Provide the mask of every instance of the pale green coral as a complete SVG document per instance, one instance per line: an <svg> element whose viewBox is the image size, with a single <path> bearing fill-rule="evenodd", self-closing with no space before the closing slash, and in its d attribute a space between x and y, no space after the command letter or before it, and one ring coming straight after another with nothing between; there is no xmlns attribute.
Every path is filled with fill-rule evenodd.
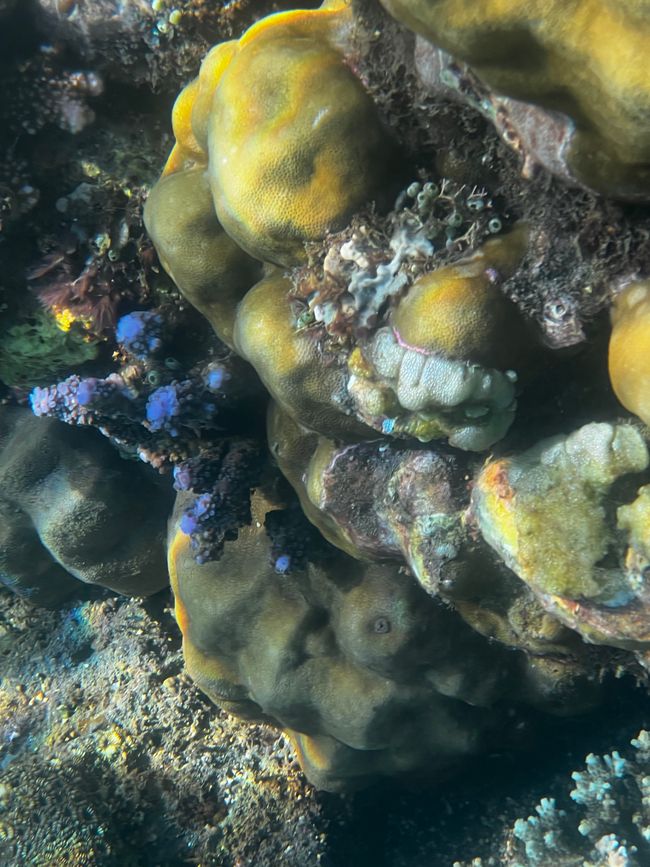
<svg viewBox="0 0 650 867"><path fill-rule="evenodd" d="M472 497L473 511L482 535L519 577L531 588L545 608L589 641L643 650L650 646L649 617L650 589L641 564L636 561L646 553L648 531L643 522L647 512L647 495L643 488L637 502L619 511L619 530L629 530L631 546L620 566L612 565L611 557L622 559L623 540L614 532L610 501L613 484L626 475L643 473L649 465L648 448L639 430L631 425L597 423L586 425L568 436L544 441L521 455L488 461L477 478Z"/></svg>

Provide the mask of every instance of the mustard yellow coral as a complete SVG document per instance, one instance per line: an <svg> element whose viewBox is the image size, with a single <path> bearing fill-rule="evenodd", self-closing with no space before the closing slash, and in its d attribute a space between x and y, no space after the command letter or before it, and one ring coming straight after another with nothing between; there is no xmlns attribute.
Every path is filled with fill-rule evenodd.
<svg viewBox="0 0 650 867"><path fill-rule="evenodd" d="M340 229L354 212L379 193L390 172L392 141L382 127L373 102L338 50L350 26L350 13L345 2L310 11L302 10L268 16L251 27L238 41L219 44L206 56L198 78L182 91L173 111L173 125L177 143L165 167L165 175L199 166L207 169L217 215L229 235L253 257L279 264L295 264L304 258L303 242L322 238L328 231Z"/></svg>
<svg viewBox="0 0 650 867"><path fill-rule="evenodd" d="M455 263L439 268L419 278L395 309L391 321L402 342L427 353L438 353L449 358L458 358L503 369L518 365L523 351L524 324L516 308L501 291L498 284L511 274L525 252L528 232L525 226L519 226L509 235L488 241L472 255Z"/></svg>
<svg viewBox="0 0 650 867"><path fill-rule="evenodd" d="M346 399L347 373L343 364L332 359L330 364L324 363L318 343L311 334L298 328L289 300L290 280L278 270L264 278L246 294L238 309L234 337L236 351L252 364L265 386L281 407L300 423L327 436L361 438L374 436L374 432L341 411Z"/></svg>
<svg viewBox="0 0 650 867"><path fill-rule="evenodd" d="M467 0L381 0L388 10L399 20L435 44L471 65L483 80L497 92L567 114L577 126L567 157L574 177L598 191L622 197L637 198L650 195L650 78L647 67L648 45L650 41L650 3L646 0L486 0L480 3Z"/></svg>
<svg viewBox="0 0 650 867"><path fill-rule="evenodd" d="M612 311L612 322L613 326L609 347L609 371L612 387L623 406L650 425L650 280L631 283L615 299Z"/></svg>

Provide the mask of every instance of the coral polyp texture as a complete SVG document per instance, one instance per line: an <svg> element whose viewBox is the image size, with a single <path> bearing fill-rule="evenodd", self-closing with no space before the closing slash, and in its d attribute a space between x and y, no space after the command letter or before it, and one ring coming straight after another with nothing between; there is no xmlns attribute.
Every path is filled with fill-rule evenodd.
<svg viewBox="0 0 650 867"><path fill-rule="evenodd" d="M153 486L141 468L129 466L98 434L75 430L55 420L34 418L25 408L2 407L0 411L0 509L2 517L0 581L15 591L42 604L52 604L73 593L79 581L108 587L121 592L145 596L167 585L164 555L164 529L170 494Z"/></svg>
<svg viewBox="0 0 650 867"><path fill-rule="evenodd" d="M177 142L163 174L206 168L217 218L237 244L257 259L288 265L304 260L304 242L321 239L327 232L342 228L355 211L377 195L390 176L392 139L379 120L374 104L338 49L346 40L352 17L347 3L341 2L312 11L301 10L266 17L251 27L239 40L217 45L204 59L199 76L180 94L174 107L173 124Z"/></svg>
<svg viewBox="0 0 650 867"><path fill-rule="evenodd" d="M569 172L580 182L602 193L626 198L647 200L650 195L650 88L645 60L650 33L650 5L644 0L617 3L610 0L535 0L530 4L517 0L493 0L480 4L450 0L382 0L383 5L401 22L458 59L466 62L497 95L502 94L549 110L567 115L571 125L561 133L561 147L565 151ZM554 139L551 121L543 123L539 139Z"/></svg>

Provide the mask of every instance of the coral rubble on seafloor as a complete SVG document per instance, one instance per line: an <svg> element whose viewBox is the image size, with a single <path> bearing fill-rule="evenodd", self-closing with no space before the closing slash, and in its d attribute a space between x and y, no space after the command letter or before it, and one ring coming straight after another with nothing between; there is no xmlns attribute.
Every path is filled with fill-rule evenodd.
<svg viewBox="0 0 650 867"><path fill-rule="evenodd" d="M645 685L650 667L650 192L650 91L642 71L650 44L649 3L592 0L485 3L480 10L452 2L340 0L307 10L252 9L252 3L34 1L31 11L0 2L2 20L33 31L1 66L0 254L8 261L2 272L0 484L2 584L38 603L53 605L86 583L144 596L171 582L186 669L199 688L226 712L285 731L309 780L320 788L342 792L379 778L440 779L467 758L510 747L535 714L573 715L608 703L607 675L628 673ZM629 840L595 816L590 784L606 791L633 766L615 755L591 761L574 797L589 813L579 827L594 863L638 863L647 815ZM514 833L533 865L551 851L565 857L559 810L547 799ZM52 798L62 783L88 800L84 773L110 789L113 772L98 753L71 750L58 774L47 769ZM179 91L168 135L156 93ZM108 831L101 857L131 858ZM19 760L29 778L40 771L12 755L7 786L15 789ZM98 802L94 822L108 826Z"/></svg>

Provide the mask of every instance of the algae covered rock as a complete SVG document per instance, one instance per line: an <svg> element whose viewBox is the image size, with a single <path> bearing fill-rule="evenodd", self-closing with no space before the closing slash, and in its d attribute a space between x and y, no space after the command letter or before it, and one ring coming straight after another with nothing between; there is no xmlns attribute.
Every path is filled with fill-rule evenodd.
<svg viewBox="0 0 650 867"><path fill-rule="evenodd" d="M630 474L638 475L648 470L648 446L638 429L628 424L592 423L569 435L544 441L519 456L488 460L478 476L473 492L473 509L482 535L512 569L529 586L546 609L591 642L646 651L650 643L649 590L645 565L648 549L648 527L643 523L647 513L645 487L634 504L619 509L618 526L611 513L611 497L617 481ZM624 554L625 530L629 535L630 548ZM619 565L612 564L612 558L619 559Z"/></svg>
<svg viewBox="0 0 650 867"><path fill-rule="evenodd" d="M62 329L53 314L43 309L36 309L9 325L0 337L0 380L10 386L30 386L43 384L58 374L96 358L99 350L98 342L80 328L68 326L66 330Z"/></svg>

